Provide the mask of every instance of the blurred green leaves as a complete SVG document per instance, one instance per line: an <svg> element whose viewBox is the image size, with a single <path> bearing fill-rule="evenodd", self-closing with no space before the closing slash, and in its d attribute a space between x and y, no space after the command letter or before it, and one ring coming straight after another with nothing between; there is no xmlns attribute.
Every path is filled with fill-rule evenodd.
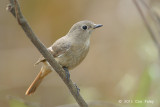
<svg viewBox="0 0 160 107"><path fill-rule="evenodd" d="M16 100L13 100L9 101L9 103L10 107L30 107L26 105L25 106L24 102L23 102Z"/></svg>
<svg viewBox="0 0 160 107"><path fill-rule="evenodd" d="M37 103L29 102L24 100L24 99L17 97L13 96L9 96L6 98L10 101L8 101L9 105L9 107L39 107L41 106Z"/></svg>
<svg viewBox="0 0 160 107"><path fill-rule="evenodd" d="M137 103L139 102L135 102L133 103L134 107L147 107L145 105L147 104L143 101L146 100L147 100L149 91L150 91L151 82L151 80L152 82L151 77L149 72L151 72L150 69L151 71L150 67L146 67L146 68L142 74L140 79L139 84L137 87L137 91L133 99L135 100L133 101L142 101L142 104L141 102Z"/></svg>

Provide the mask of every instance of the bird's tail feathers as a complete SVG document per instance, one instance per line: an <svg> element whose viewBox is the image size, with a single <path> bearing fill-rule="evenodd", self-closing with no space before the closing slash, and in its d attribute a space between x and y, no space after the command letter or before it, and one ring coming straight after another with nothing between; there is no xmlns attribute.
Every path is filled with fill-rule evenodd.
<svg viewBox="0 0 160 107"><path fill-rule="evenodd" d="M36 90L37 88L40 84L46 75L47 76L50 72L50 70L48 70L42 71L44 70L43 67L37 76L27 90L25 94L25 95L29 95L33 94Z"/></svg>

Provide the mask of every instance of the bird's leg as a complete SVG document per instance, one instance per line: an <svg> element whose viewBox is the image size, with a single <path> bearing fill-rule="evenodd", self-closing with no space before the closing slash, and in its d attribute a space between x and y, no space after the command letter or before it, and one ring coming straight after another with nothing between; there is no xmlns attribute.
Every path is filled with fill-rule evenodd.
<svg viewBox="0 0 160 107"><path fill-rule="evenodd" d="M67 80L69 80L70 76L70 75L69 71L67 67L63 67L63 68L65 71ZM74 84L77 90L77 94L79 95L80 89L76 84L75 82Z"/></svg>
<svg viewBox="0 0 160 107"><path fill-rule="evenodd" d="M63 68L65 71L67 80L69 80L70 76L70 75L69 71L67 67L63 67Z"/></svg>
<svg viewBox="0 0 160 107"><path fill-rule="evenodd" d="M74 84L77 90L77 94L79 95L80 89L76 84L75 82Z"/></svg>

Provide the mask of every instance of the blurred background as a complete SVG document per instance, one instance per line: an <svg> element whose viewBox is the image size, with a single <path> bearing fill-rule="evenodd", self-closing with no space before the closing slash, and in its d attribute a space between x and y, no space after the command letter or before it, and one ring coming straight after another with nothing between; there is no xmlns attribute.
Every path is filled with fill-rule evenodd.
<svg viewBox="0 0 160 107"><path fill-rule="evenodd" d="M90 50L86 58L80 65L70 72L72 80L78 85L81 90L80 92L86 101L99 101L112 103L120 106L135 107L160 107L160 72L158 52L156 47L141 18L132 0L45 0L19 0L22 11L27 20L35 33L44 44L48 47L59 38L65 35L73 24L82 20L90 20L98 24L103 24L104 26L96 30L92 33ZM53 107L61 105L76 103L72 96L56 72L52 72L43 82L37 90L35 94L31 96L25 96L25 92L40 70L41 64L34 67L34 64L40 56L40 54L27 37L15 19L10 13L6 11L6 5L10 2L7 0L0 0L0 107ZM148 0L146 1L155 10L159 13L160 1L158 0ZM150 100L155 102L153 103L124 103L126 102L119 103L119 100L125 101L126 100ZM107 107L106 105L94 106L95 107Z"/></svg>

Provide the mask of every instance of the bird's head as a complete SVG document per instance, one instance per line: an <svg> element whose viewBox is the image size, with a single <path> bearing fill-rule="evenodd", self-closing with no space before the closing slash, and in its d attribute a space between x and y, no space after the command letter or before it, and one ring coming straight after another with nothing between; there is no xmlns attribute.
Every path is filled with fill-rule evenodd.
<svg viewBox="0 0 160 107"><path fill-rule="evenodd" d="M90 35L94 29L104 26L101 24L94 24L93 22L89 21L81 21L76 23L71 27L71 29L69 31L67 35L69 36L81 38L83 39L91 37L90 36Z"/></svg>

